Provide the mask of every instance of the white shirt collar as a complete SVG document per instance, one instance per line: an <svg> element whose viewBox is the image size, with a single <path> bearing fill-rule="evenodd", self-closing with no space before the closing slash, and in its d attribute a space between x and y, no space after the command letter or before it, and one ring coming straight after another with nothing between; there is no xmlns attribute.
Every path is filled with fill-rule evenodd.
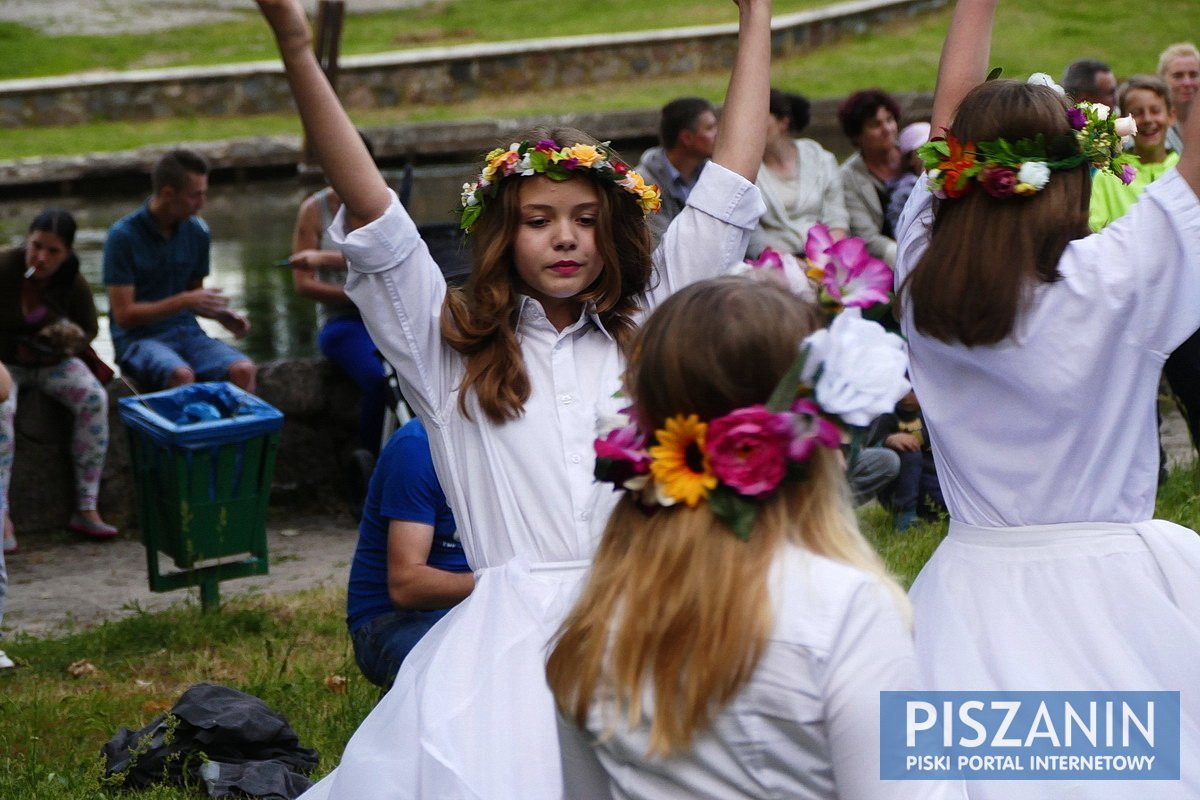
<svg viewBox="0 0 1200 800"><path fill-rule="evenodd" d="M590 321L607 339L615 341L611 333L607 330L600 317L593 301L586 301L576 322L561 331L563 335L574 333L584 328ZM521 294L518 309L518 331L523 324L531 324L546 319L546 314L540 302L534 298Z"/></svg>

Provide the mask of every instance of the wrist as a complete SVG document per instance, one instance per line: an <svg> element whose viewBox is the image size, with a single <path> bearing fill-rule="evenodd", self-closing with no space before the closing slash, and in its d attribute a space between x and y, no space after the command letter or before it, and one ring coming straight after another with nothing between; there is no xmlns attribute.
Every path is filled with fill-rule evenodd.
<svg viewBox="0 0 1200 800"><path fill-rule="evenodd" d="M311 56L315 59L313 55L311 34L307 33L289 33L277 39L277 45L282 58L286 62L301 60L307 56Z"/></svg>

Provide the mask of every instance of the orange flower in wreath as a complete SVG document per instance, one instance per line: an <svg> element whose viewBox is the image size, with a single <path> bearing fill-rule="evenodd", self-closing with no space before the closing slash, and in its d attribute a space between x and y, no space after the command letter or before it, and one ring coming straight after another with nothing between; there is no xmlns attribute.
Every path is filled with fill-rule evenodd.
<svg viewBox="0 0 1200 800"><path fill-rule="evenodd" d="M966 194L970 187L970 179L978 169L973 143L962 144L951 132L946 131L945 140L949 149L949 155L936 166L945 176L943 191L948 198L959 198Z"/></svg>

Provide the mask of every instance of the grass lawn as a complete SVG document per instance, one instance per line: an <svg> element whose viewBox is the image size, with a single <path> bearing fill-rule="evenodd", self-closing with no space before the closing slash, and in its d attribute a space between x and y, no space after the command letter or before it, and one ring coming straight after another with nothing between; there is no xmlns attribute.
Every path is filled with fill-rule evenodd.
<svg viewBox="0 0 1200 800"><path fill-rule="evenodd" d="M351 55L531 38L622 32L735 22L738 15L729 0L607 0L601 12L581 13L577 6L530 0L435 0L420 9L348 15L344 24L342 54ZM235 21L171 29L152 34L50 36L14 23L0 23L0 46L6 54L0 61L0 79L56 75L104 69L120 70L235 63L276 58L275 46L253 3L247 0L245 12ZM831 0L774 0L774 13L783 14L828 5Z"/></svg>
<svg viewBox="0 0 1200 800"><path fill-rule="evenodd" d="M52 639L17 637L5 642L6 651L17 658L20 668L0 672L0 797L10 800L91 800L104 796L100 747L123 725L136 730L173 704L185 688L199 681L220 683L254 694L288 717L304 745L317 748L322 755L319 775L335 766L346 741L373 704L378 692L358 674L344 627L344 589L321 589L285 597L234 597L218 614L202 614L194 604L159 613L138 613L127 619ZM873 503L859 514L863 530L902 582L908 585L945 534L945 522L919 525L904 536L891 532L891 515ZM1196 494L1200 472L1194 464L1174 471L1159 494L1157 515L1194 528L1200 526ZM150 800L195 798L203 792L158 786L136 796ZM83 659L96 668L96 672L72 678L67 667Z"/></svg>
<svg viewBox="0 0 1200 800"><path fill-rule="evenodd" d="M1015 77L1042 70L1058 76L1069 61L1082 56L1107 59L1119 76L1155 70L1159 51L1200 27L1200 4L1192 0L1160 0L1152 5L1128 0L1091 0L1087 3L1047 3L1040 0L1008 0L1001 6L991 62ZM674 0L651 4L622 0L607 5L601 21L567 6L533 6L534 0L508 0L483 7L484 0L451 0L426 10L351 17L346 26L344 53L374 52L412 47L419 29L424 43L444 44L523 37L532 33L556 35L661 26L663 20L685 19L695 24L736 19L728 0ZM177 30L149 37L46 37L15 25L0 25L0 77L20 77L102 68L131 68L155 65L272 59L276 56L264 23L250 14L244 22ZM777 59L773 67L774 84L818 98L838 97L863 86L878 85L894 91L932 91L937 60L949 10L898 23L787 59ZM355 123L366 128L433 120L486 118L501 108L507 117L580 111L657 107L680 94L697 94L718 100L723 96L728 74L715 72L695 76L501 96L450 106L421 106L353 113ZM292 113L233 118L199 117L139 122L101 122L78 126L0 130L0 159L129 149L147 144L229 139L255 135L299 134L299 124ZM776 14L823 4L814 0L775 0ZM540 20L534 32L526 22L532 17Z"/></svg>

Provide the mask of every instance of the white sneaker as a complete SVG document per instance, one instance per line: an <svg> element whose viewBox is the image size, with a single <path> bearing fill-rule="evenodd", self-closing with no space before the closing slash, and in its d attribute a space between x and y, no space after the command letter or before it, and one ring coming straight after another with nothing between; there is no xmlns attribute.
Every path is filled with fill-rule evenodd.
<svg viewBox="0 0 1200 800"><path fill-rule="evenodd" d="M4 653L4 651L0 651L0 669L15 668L15 662Z"/></svg>

